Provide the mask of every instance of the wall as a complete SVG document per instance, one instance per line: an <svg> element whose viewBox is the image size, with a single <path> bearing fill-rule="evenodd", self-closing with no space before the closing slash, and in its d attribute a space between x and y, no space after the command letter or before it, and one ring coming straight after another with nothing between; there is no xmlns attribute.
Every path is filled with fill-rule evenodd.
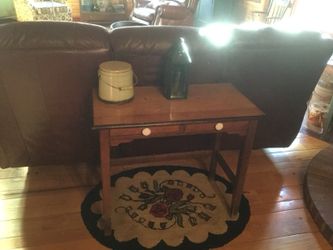
<svg viewBox="0 0 333 250"><path fill-rule="evenodd" d="M11 0L0 0L0 18L3 17L10 17L15 16L15 12L13 4L13 1Z"/></svg>
<svg viewBox="0 0 333 250"><path fill-rule="evenodd" d="M72 16L73 20L79 20L80 18L80 0L68 0L68 4L70 5L72 12Z"/></svg>
<svg viewBox="0 0 333 250"><path fill-rule="evenodd" d="M245 3L245 21L259 21L262 19L262 15L259 15L252 12L256 11L263 11L266 9L269 2L268 0L246 0Z"/></svg>
<svg viewBox="0 0 333 250"><path fill-rule="evenodd" d="M214 0L199 0L196 13L195 22L195 26L203 26L207 24L212 21L213 17L214 5Z"/></svg>
<svg viewBox="0 0 333 250"><path fill-rule="evenodd" d="M203 26L209 23L214 22L225 22L240 23L245 20L245 0L199 0L198 9L197 9L195 26Z"/></svg>

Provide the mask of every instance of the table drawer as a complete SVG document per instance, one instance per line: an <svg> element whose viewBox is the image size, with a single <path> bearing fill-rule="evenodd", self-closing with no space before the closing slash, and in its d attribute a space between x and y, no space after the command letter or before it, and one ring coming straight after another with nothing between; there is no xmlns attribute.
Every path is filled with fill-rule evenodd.
<svg viewBox="0 0 333 250"><path fill-rule="evenodd" d="M159 126L149 126L145 127L125 128L115 128L110 130L110 136L113 137L124 137L131 136L137 138L144 137L148 137L165 136L174 134L176 135L182 132L182 125L163 125Z"/></svg>
<svg viewBox="0 0 333 250"><path fill-rule="evenodd" d="M110 136L119 138L122 137L130 137L134 139L140 138L157 137L183 135L190 134L205 134L225 132L226 133L234 133L242 135L246 134L247 129L248 125L248 121L230 121L226 122L215 122L199 123L189 124L171 125L149 126L145 127L123 128L116 128L110 129Z"/></svg>
<svg viewBox="0 0 333 250"><path fill-rule="evenodd" d="M242 135L246 135L248 125L248 121L229 121L227 122L217 122L205 123L191 124L187 124L185 128L185 134L195 134L214 133L218 133L222 132L229 133L234 133Z"/></svg>

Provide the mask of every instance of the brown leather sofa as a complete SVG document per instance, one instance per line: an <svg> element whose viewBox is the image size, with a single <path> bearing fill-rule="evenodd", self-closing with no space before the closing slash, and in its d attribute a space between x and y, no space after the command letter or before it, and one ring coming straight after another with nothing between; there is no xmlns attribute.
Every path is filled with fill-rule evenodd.
<svg viewBox="0 0 333 250"><path fill-rule="evenodd" d="M100 63L107 60L123 60L131 63L139 79L139 84L151 85L160 82L164 55L178 36L183 36L190 46L193 62L190 71L190 83L223 82L231 82L267 114L259 123L255 143L255 147L288 146L296 136L306 109L306 103L320 75L333 51L333 40L323 40L318 33L305 32L291 35L270 29L255 31L234 30L233 38L229 45L222 47L215 47L205 37L200 35L197 28L183 27L153 26L122 28L111 31L96 25L77 23L28 22L0 25L0 167L27 165L54 164L58 163L94 161L98 160L98 139L96 131L92 131L91 90L98 85L97 69ZM147 153L168 152L208 148L211 143L211 135L141 140L115 148L113 152L118 155L130 155ZM222 145L232 148L237 138L228 136Z"/></svg>
<svg viewBox="0 0 333 250"><path fill-rule="evenodd" d="M130 20L140 23L148 25L165 25L188 26L193 26L195 13L198 2L198 0L139 0L135 0L134 8L130 16Z"/></svg>

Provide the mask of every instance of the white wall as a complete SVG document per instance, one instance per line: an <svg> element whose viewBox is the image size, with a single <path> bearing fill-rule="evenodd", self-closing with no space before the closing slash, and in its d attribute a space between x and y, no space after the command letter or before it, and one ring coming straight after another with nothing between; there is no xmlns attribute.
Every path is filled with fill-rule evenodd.
<svg viewBox="0 0 333 250"><path fill-rule="evenodd" d="M3 17L15 16L15 9L14 11L13 1L11 0L0 0L0 18Z"/></svg>

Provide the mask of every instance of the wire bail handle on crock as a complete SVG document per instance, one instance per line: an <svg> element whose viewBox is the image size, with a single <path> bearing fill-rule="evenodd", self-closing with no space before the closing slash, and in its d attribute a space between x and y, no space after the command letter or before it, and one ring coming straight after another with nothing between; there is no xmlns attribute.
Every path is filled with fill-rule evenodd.
<svg viewBox="0 0 333 250"><path fill-rule="evenodd" d="M133 73L134 82L133 85L124 87L121 87L115 86L104 80L102 82L110 87L121 91L123 90L127 90L131 89L138 84L138 76L134 73L136 72L132 71ZM101 74L99 71L98 74L99 81L101 81Z"/></svg>

